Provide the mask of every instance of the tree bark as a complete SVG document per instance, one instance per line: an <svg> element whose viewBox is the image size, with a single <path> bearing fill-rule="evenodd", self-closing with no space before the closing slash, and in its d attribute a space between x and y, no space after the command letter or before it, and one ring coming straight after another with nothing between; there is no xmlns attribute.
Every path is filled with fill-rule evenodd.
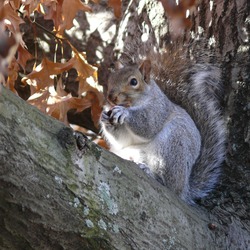
<svg viewBox="0 0 250 250"><path fill-rule="evenodd" d="M2 88L0 98L0 135L1 141L0 160L1 164L0 173L0 200L1 224L0 245L2 249L220 249L218 245L228 238L224 229L215 218L210 218L206 212L194 207L189 207L181 201L167 189L148 177L134 163L123 160L79 136L75 139L72 130L56 120L43 114L4 88ZM250 238L241 230L245 243ZM211 231L214 223L217 229Z"/></svg>

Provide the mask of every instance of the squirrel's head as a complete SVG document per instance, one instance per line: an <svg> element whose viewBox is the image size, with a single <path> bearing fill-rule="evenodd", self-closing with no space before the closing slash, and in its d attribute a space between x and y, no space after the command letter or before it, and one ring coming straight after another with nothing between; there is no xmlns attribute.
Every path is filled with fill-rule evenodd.
<svg viewBox="0 0 250 250"><path fill-rule="evenodd" d="M128 66L123 66L119 61L116 65L116 68L114 72L112 72L109 78L108 82L107 99L111 106L118 105L124 106L128 107L134 104L143 94L150 80L150 76L151 64L149 60L145 60L140 66L136 65Z"/></svg>

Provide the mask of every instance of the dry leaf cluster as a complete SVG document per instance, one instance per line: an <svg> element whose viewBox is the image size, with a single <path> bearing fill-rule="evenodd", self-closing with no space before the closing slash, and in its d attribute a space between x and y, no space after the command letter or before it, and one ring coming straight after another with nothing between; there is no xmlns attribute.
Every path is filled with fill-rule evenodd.
<svg viewBox="0 0 250 250"><path fill-rule="evenodd" d="M23 88L28 85L30 92L28 102L34 105L44 112L68 124L67 113L71 108L79 112L87 108L91 108L92 120L97 128L103 100L101 88L97 83L97 68L91 65L87 62L85 53L77 50L64 36L65 30L69 30L73 25L73 21L78 11L91 11L91 7L79 0L6 0L0 3L0 82L17 94L15 84L18 78L22 75L21 83ZM49 60L44 54L44 58L36 58L37 54L33 51L28 51L22 36L20 29L20 24L29 24L35 26L34 18L37 14L42 15L45 20L53 20L53 30L51 34L58 43L66 43L71 51L71 58L67 60L53 61ZM73 68L77 74L76 80L79 84L76 97L71 94L65 91L62 74L66 73ZM108 5L114 9L114 13L118 18L121 14L121 0L109 0ZM33 69L30 73L26 73L27 62L34 62ZM93 1L91 1L98 4L98 0ZM24 71L24 75L19 73ZM36 37L33 38L35 43Z"/></svg>

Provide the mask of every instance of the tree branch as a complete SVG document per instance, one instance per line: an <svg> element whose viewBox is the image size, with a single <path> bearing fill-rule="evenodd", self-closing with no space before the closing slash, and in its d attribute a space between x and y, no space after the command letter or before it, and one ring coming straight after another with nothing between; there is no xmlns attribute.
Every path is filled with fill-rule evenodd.
<svg viewBox="0 0 250 250"><path fill-rule="evenodd" d="M1 213L0 238L1 246L5 248L18 249L57 249L57 247L76 249L80 247L87 249L202 249L216 249L212 239L214 232L209 230L208 226L210 222L204 213L195 208L189 207L155 181L148 178L134 163L123 160L78 136L76 143L72 130L56 120L43 114L4 88L2 88L0 99L0 138L1 142L0 157L1 164L0 175L0 209Z"/></svg>

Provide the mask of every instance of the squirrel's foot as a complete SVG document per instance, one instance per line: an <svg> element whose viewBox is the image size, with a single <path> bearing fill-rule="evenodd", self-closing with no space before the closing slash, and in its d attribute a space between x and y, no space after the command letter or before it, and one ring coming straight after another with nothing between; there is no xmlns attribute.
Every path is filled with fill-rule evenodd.
<svg viewBox="0 0 250 250"><path fill-rule="evenodd" d="M111 123L110 118L111 111L103 111L101 114L101 122L105 124L110 124Z"/></svg>
<svg viewBox="0 0 250 250"><path fill-rule="evenodd" d="M147 165L143 163L139 163L138 165L140 169L141 169L149 176L153 178L155 178L154 174L151 170Z"/></svg>

